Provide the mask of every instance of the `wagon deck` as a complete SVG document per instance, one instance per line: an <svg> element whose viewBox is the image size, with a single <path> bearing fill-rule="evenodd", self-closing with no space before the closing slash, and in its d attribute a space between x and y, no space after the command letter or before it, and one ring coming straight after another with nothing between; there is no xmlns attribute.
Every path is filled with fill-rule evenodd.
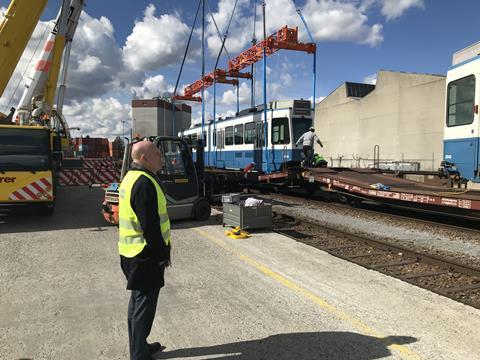
<svg viewBox="0 0 480 360"><path fill-rule="evenodd" d="M480 191L469 189L459 189L433 185L401 178L369 169L353 169L313 168L306 170L303 174L304 178L311 183L316 183L323 189L342 193L351 198L374 200L382 203L433 212L451 214L474 219L480 219Z"/></svg>

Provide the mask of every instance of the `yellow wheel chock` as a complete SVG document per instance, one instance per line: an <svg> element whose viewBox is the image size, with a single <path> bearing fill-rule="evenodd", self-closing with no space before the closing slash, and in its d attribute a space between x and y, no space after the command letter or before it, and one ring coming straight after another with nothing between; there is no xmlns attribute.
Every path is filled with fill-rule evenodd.
<svg viewBox="0 0 480 360"><path fill-rule="evenodd" d="M251 237L251 236L247 231L243 230L238 226L234 228L230 229L232 230L227 230L223 233L229 237L233 239L245 239Z"/></svg>

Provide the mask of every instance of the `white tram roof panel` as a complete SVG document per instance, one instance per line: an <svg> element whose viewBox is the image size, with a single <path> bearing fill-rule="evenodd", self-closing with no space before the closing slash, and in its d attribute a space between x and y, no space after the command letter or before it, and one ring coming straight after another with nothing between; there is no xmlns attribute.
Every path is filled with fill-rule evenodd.
<svg viewBox="0 0 480 360"><path fill-rule="evenodd" d="M472 59L480 55L480 41L479 41L464 48L454 53L452 59L452 66L454 66Z"/></svg>

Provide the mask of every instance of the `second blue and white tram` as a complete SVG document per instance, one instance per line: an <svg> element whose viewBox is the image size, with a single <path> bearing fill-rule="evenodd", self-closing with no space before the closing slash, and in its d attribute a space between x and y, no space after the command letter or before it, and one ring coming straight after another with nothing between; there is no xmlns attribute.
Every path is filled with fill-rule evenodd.
<svg viewBox="0 0 480 360"><path fill-rule="evenodd" d="M205 158L205 165L211 167L238 170L243 169L252 164L256 170L268 172L281 170L284 165L291 162L299 162L303 159L302 146L295 146L297 139L313 125L313 117L310 100L291 100L289 101L274 101L270 103L267 112L268 136L265 137L264 111L261 107L241 111L237 116L218 120L215 124L211 121L204 126ZM202 127L199 125L184 131L178 135L194 142L201 137ZM265 138L267 139L267 146L265 146ZM196 153L192 154L196 159Z"/></svg>
<svg viewBox="0 0 480 360"><path fill-rule="evenodd" d="M479 115L480 93L480 56L476 55L480 52L480 43L478 43L460 51L454 55L454 64L447 74L446 109L446 118L444 132L444 160L455 164L463 177L471 181L480 182L480 119Z"/></svg>

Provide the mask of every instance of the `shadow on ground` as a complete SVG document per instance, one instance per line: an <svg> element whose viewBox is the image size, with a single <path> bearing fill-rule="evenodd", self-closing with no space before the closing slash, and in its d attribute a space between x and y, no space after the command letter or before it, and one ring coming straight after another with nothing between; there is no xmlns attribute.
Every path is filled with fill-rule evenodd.
<svg viewBox="0 0 480 360"><path fill-rule="evenodd" d="M5 213L0 216L0 234L43 231L72 229L95 228L91 230L102 231L108 226L100 211L104 196L103 189L83 187L68 187L66 188L60 187L57 193L57 200L53 216L41 216L36 210L26 207L19 207Z"/></svg>
<svg viewBox="0 0 480 360"><path fill-rule="evenodd" d="M208 220L202 221L198 221L190 219L171 221L171 225L172 229L181 229L200 228L204 226L218 225L222 225L222 219L221 214L217 214L215 215L211 215Z"/></svg>
<svg viewBox="0 0 480 360"><path fill-rule="evenodd" d="M348 332L312 332L310 333L301 333L279 334L260 339L206 347L189 348L163 352L155 355L153 359L168 359L198 357L205 359L214 359L263 360L302 360L325 359L352 360L365 360L378 359L392 355L387 346L395 344L400 345L416 342L417 338L405 336L394 336L379 338Z"/></svg>
<svg viewBox="0 0 480 360"><path fill-rule="evenodd" d="M62 187L58 189L57 200L53 216L44 216L39 214L37 210L27 207L18 207L8 211L0 211L0 234L43 231L91 228L91 231L104 231L109 227L114 226L105 221L101 212L101 208L104 198L104 190L96 188L80 187ZM221 215L212 215L207 221L182 220L172 222L172 229L178 229L197 228L208 225L217 225L222 223Z"/></svg>

